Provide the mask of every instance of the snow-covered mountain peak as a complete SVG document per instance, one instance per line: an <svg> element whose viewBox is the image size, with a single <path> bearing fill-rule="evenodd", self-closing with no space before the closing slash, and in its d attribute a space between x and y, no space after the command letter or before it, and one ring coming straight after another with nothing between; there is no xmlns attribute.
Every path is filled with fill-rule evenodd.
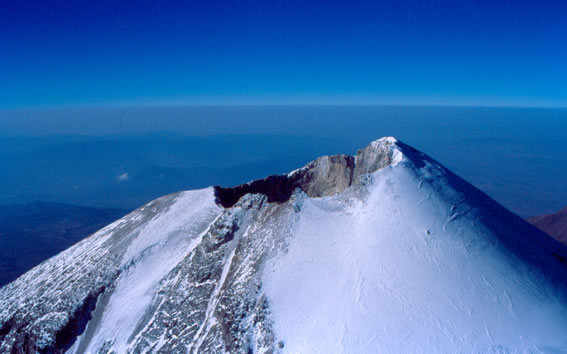
<svg viewBox="0 0 567 354"><path fill-rule="evenodd" d="M73 353L204 352L258 353L277 352L526 352L567 351L567 252L564 247L513 214L431 158L392 137L375 140L355 155L324 156L289 174L272 176L235 187L216 187L177 193L155 200L35 268L0 290L0 352L69 352Z"/></svg>
<svg viewBox="0 0 567 354"><path fill-rule="evenodd" d="M394 149L399 142L398 139L392 136L386 136L372 141L364 148L360 150L363 150L371 148L377 150L375 149L386 148L390 148L393 147Z"/></svg>

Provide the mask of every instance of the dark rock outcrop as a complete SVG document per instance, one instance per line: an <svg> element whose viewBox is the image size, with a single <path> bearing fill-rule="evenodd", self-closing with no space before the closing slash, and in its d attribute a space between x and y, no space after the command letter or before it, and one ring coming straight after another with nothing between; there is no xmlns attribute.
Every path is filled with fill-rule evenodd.
<svg viewBox="0 0 567 354"><path fill-rule="evenodd" d="M390 165L394 159L393 150L389 148L396 141L392 138L385 138L374 142L365 148L358 151L356 156L344 155L345 154L319 157L305 166L286 175L276 175L230 188L215 186L215 192L217 203L225 208L230 208L245 194L264 194L270 202L284 203L289 199L295 189L299 188L311 197L318 197L327 196L342 192L347 188L358 183L360 177Z"/></svg>

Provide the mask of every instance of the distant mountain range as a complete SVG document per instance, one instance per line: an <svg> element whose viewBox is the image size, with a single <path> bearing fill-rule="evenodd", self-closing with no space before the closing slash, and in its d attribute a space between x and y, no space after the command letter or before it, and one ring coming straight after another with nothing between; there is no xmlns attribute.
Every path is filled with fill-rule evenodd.
<svg viewBox="0 0 567 354"><path fill-rule="evenodd" d="M125 215L128 211L119 209L108 209L43 202L33 202L26 204L0 205L0 287L15 279L22 274L43 261L67 248L101 228Z"/></svg>
<svg viewBox="0 0 567 354"><path fill-rule="evenodd" d="M527 219L529 222L550 235L564 244L567 245L567 207L555 213L541 216L533 217Z"/></svg>

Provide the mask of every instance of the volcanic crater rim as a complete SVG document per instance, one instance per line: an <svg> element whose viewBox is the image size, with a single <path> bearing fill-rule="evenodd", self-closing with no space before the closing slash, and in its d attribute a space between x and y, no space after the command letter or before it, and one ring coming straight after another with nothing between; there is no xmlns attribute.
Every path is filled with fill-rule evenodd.
<svg viewBox="0 0 567 354"><path fill-rule="evenodd" d="M398 140L392 137L384 137L370 143L366 148L359 150L355 156L343 154L322 156L312 161L303 167L287 174L275 175L270 176L233 187L214 186L215 202L224 208L232 208L245 194L262 194L266 196L269 203L283 203L288 201L295 190L299 188L310 197L321 197L341 193L347 188L358 183L360 177L399 162L401 153L399 149L391 147L397 144Z"/></svg>

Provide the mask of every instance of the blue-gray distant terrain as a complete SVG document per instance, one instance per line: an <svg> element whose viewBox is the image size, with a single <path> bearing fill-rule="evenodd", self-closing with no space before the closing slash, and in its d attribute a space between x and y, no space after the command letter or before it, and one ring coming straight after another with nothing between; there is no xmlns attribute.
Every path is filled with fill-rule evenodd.
<svg viewBox="0 0 567 354"><path fill-rule="evenodd" d="M567 109L557 109L477 107L283 106L226 106L222 107L163 107L8 110L0 111L0 203L17 203L42 200L103 207L133 208L158 196L184 189L197 188L216 184L232 185L296 168L320 155L355 152L358 147L380 136L395 136L434 156L444 164L507 207L521 216L541 215L563 208L567 203L567 124Z"/></svg>
<svg viewBox="0 0 567 354"><path fill-rule="evenodd" d="M102 207L115 207L133 209L159 196L185 189L193 189L217 184L224 185L240 184L267 174L281 173L299 167L315 156L342 147L337 139L307 137L263 136L238 136L190 137L168 134L151 134L153 135L88 137L80 136L54 136L31 138L5 138L0 145L0 159L3 163L0 190L0 203L17 203L39 200L60 202Z"/></svg>
<svg viewBox="0 0 567 354"><path fill-rule="evenodd" d="M94 232L126 214L126 210L85 207L64 204L41 202L34 202L26 204L0 205L0 287L6 284L49 257L53 256Z"/></svg>

